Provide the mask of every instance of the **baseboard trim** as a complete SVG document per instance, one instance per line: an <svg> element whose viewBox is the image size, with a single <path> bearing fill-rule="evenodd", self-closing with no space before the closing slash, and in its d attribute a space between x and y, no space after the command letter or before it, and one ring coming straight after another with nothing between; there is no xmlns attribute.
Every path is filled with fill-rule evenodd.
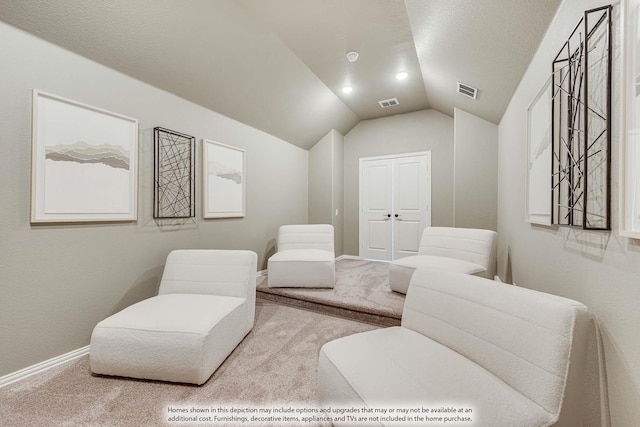
<svg viewBox="0 0 640 427"><path fill-rule="evenodd" d="M87 346L50 359L9 374L2 377L0 377L0 388L24 379L32 375L43 372L51 368L73 360L89 353L90 346Z"/></svg>
<svg viewBox="0 0 640 427"><path fill-rule="evenodd" d="M345 259L360 260L364 259L362 257L350 255L340 255L340 256L336 258L336 261L344 260Z"/></svg>

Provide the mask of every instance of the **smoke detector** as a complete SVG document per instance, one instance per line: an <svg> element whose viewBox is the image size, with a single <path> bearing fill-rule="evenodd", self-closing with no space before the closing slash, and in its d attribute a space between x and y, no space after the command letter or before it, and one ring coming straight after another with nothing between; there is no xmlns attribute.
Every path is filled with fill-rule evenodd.
<svg viewBox="0 0 640 427"><path fill-rule="evenodd" d="M457 83L457 92L460 94L464 95L473 99L477 99L478 89L475 88L465 84L458 82Z"/></svg>
<svg viewBox="0 0 640 427"><path fill-rule="evenodd" d="M358 58L359 57L359 53L355 51L351 51L346 54L346 56L347 60L351 63L355 62Z"/></svg>

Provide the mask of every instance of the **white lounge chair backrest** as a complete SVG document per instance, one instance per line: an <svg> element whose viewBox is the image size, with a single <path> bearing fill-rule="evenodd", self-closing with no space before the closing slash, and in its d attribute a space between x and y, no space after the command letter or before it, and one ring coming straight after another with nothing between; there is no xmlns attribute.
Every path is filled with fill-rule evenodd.
<svg viewBox="0 0 640 427"><path fill-rule="evenodd" d="M491 230L464 228L440 227L427 227L423 233L418 252L418 255L432 255L458 259L476 264L486 268L486 272L483 276L491 279L495 276L496 266L496 232Z"/></svg>
<svg viewBox="0 0 640 427"><path fill-rule="evenodd" d="M174 293L205 294L255 299L255 292L257 255L251 251L203 250L174 250L168 255L159 288L158 295Z"/></svg>
<svg viewBox="0 0 640 427"><path fill-rule="evenodd" d="M511 387L537 404L550 414L558 414L565 398L564 408L578 402L565 402L572 396L581 393L568 393L570 387L581 387L570 383L570 367L578 372L583 368L584 350L572 352L572 348L585 349L588 311L585 306L575 301L474 276L429 269L417 269L412 278L406 298L402 321L402 325L432 339L466 357L489 371Z"/></svg>
<svg viewBox="0 0 640 427"><path fill-rule="evenodd" d="M332 225L326 224L311 224L307 225L284 225L279 228L277 243L278 245L278 252L287 250L310 249L317 249L335 253L334 244L334 229Z"/></svg>

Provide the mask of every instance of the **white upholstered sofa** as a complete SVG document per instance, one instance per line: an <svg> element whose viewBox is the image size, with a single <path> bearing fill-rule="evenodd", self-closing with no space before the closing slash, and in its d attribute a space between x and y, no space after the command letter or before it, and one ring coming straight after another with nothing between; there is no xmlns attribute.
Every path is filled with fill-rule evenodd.
<svg viewBox="0 0 640 427"><path fill-rule="evenodd" d="M416 268L431 268L466 274L471 274L491 279L495 277L496 265L496 232L491 230L464 228L440 227L427 227L423 232L417 255L402 258L392 261L389 266L389 285L392 290L401 293L406 294L411 277Z"/></svg>
<svg viewBox="0 0 640 427"><path fill-rule="evenodd" d="M334 232L333 226L328 224L307 224L303 225L284 225L279 228L277 241L278 251L268 259L268 278L267 283L269 287L333 288L335 284L335 265Z"/></svg>
<svg viewBox="0 0 640 427"><path fill-rule="evenodd" d="M250 251L216 250L175 250L168 255L159 289L159 295L134 304L98 323L92 334L90 348L90 366L92 373L185 383L203 384L235 348L253 327L255 312L257 255Z"/></svg>
<svg viewBox="0 0 640 427"><path fill-rule="evenodd" d="M451 406L471 408L474 425L480 427L525 427L559 425L581 426L582 390L589 314L586 307L575 301L474 276L435 270L417 269L413 276L406 299L401 326L364 332L332 341L322 347L319 355L318 382L320 402L325 407L427 407ZM366 425L386 425L382 422Z"/></svg>

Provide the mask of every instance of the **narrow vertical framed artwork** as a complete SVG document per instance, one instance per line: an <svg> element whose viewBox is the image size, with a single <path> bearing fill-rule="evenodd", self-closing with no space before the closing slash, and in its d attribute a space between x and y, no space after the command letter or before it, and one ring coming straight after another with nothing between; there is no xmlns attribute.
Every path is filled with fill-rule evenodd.
<svg viewBox="0 0 640 427"><path fill-rule="evenodd" d="M623 57L621 93L622 112L621 117L620 172L620 223L619 232L623 236L640 239L640 0L622 0L622 28L623 40L622 47Z"/></svg>
<svg viewBox="0 0 640 427"><path fill-rule="evenodd" d="M552 201L550 193L551 187L551 167L552 161L551 140L552 136L551 119L551 111L552 95L551 78L549 78L534 99L528 109L527 164L526 221L534 224L551 225L551 219Z"/></svg>
<svg viewBox="0 0 640 427"><path fill-rule="evenodd" d="M40 91L33 90L32 142L31 215L31 223L134 221L137 219L138 123L136 119Z"/></svg>
<svg viewBox="0 0 640 427"><path fill-rule="evenodd" d="M160 127L155 127L154 132L154 203L153 218L158 219L179 219L195 217L195 137Z"/></svg>
<svg viewBox="0 0 640 427"><path fill-rule="evenodd" d="M612 60L612 6L608 5L586 11L552 62L552 82L553 92L552 115L552 224L592 230L611 231L611 108Z"/></svg>
<svg viewBox="0 0 640 427"><path fill-rule="evenodd" d="M246 165L245 150L203 138L203 153L202 157L203 161L203 218L222 218L245 217L246 213Z"/></svg>

